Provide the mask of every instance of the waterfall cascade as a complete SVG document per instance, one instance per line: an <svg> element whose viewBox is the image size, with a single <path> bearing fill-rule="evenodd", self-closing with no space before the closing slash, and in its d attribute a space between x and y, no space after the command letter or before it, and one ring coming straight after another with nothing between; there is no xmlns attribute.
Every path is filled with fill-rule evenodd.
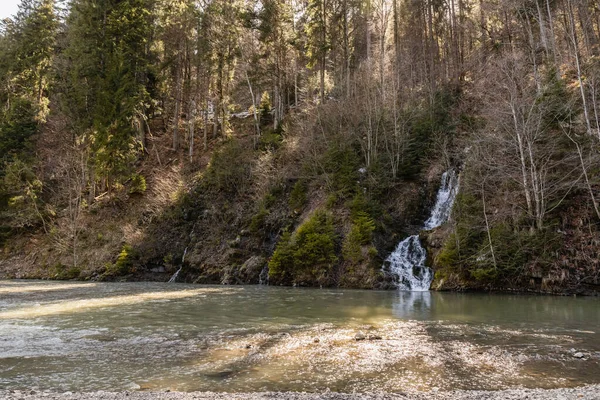
<svg viewBox="0 0 600 400"><path fill-rule="evenodd" d="M183 267L183 263L184 263L188 248L186 247L183 255L180 268L179 268L169 280L168 283L172 283L176 282L176 280Z"/></svg>
<svg viewBox="0 0 600 400"><path fill-rule="evenodd" d="M259 285L268 285L269 283L269 270L268 265L265 265L260 274L259 275Z"/></svg>
<svg viewBox="0 0 600 400"><path fill-rule="evenodd" d="M385 271L391 273L398 288L404 291L428 291L433 279L433 273L431 269L425 266L426 258L426 251L422 246L418 235L413 235L400 242L395 251L389 256L384 265ZM442 179L441 186L437 194L436 202L429 217L422 228L425 230L430 230L438 227L448 220L458 190L458 176L455 171L449 170L443 174Z"/></svg>

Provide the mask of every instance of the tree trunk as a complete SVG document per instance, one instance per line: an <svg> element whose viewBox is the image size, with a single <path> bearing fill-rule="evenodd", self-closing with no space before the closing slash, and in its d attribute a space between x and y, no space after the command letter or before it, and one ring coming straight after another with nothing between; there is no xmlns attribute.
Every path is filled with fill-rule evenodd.
<svg viewBox="0 0 600 400"><path fill-rule="evenodd" d="M176 89L175 97L176 96L175 102L173 134L173 150L177 151L179 148L179 121L180 113L181 93L182 89L181 86L182 82L181 59L181 49L178 55L177 67Z"/></svg>
<svg viewBox="0 0 600 400"><path fill-rule="evenodd" d="M570 39L572 43L574 49L574 53L577 71L577 76L580 89L581 99L582 97L582 103L587 130L590 135L592 132L587 103L583 79L582 78L582 73L579 54L579 48L577 36L575 29L575 23L573 11L572 4L571 0L567 0L567 4L570 23ZM600 131L598 135L600 139Z"/></svg>
<svg viewBox="0 0 600 400"><path fill-rule="evenodd" d="M193 100L190 101L189 110L188 120L189 128L189 159L190 163L193 162L194 148L195 125L196 111L196 102Z"/></svg>

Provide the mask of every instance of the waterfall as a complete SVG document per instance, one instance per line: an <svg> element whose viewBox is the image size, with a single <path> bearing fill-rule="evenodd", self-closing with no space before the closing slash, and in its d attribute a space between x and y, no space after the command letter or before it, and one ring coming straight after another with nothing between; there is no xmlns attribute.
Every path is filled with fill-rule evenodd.
<svg viewBox="0 0 600 400"><path fill-rule="evenodd" d="M440 189L438 190L436 202L432 211L431 215L425 223L423 230L430 230L439 227L449 219L453 204L457 193L458 183L458 176L455 171L451 170L446 172L442 175L442 179Z"/></svg>
<svg viewBox="0 0 600 400"><path fill-rule="evenodd" d="M259 285L268 285L269 283L269 269L268 265L264 265L266 266L261 270L261 272L259 276Z"/></svg>
<svg viewBox="0 0 600 400"><path fill-rule="evenodd" d="M176 282L176 280L183 267L183 262L184 264L185 259L188 249L188 247L186 247L183 255L180 268L175 272L173 276L169 279L168 283L172 283Z"/></svg>
<svg viewBox="0 0 600 400"><path fill-rule="evenodd" d="M400 290L407 291L428 291L433 279L433 273L431 269L425 266L426 258L426 251L422 246L418 235L413 235L400 242L396 249L387 259L383 267L385 272L390 272L396 285ZM430 216L426 221L423 227L424 230L430 230L438 227L448 220L458 190L458 177L454 170L446 171L442 176L442 182L437 194L436 202L433 208ZM389 265L389 270L385 271L386 265Z"/></svg>

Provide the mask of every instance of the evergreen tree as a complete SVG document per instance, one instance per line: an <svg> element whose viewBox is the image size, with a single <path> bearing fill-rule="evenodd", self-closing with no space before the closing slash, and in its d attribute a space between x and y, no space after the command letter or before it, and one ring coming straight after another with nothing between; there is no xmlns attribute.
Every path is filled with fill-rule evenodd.
<svg viewBox="0 0 600 400"><path fill-rule="evenodd" d="M124 1L108 0L99 1L77 0L73 5L68 23L69 43L66 53L69 59L69 72L67 78L67 91L65 95L65 109L75 122L73 127L79 135L84 137L91 148L96 175L104 181L110 190L112 183L128 176L130 164L135 160L141 140L138 134L143 127L141 123L150 101L148 93L151 53L150 40L153 36L154 0L128 0Z"/></svg>

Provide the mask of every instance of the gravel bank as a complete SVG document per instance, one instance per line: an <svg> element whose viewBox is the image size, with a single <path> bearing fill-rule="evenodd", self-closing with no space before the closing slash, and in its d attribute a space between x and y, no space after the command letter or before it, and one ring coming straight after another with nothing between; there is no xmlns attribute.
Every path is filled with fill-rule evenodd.
<svg viewBox="0 0 600 400"><path fill-rule="evenodd" d="M401 399L406 400L476 400L509 400L524 399L531 400L554 399L565 400L569 399L586 400L600 400L600 385L592 385L583 387L546 390L547 389L515 389L499 391L469 391L435 392L403 394L346 394L330 393L318 394L296 393L237 393L233 394L225 393L197 392L193 393L171 392L125 392L59 393L28 391L12 391L0 390L0 398L7 400L35 400L39 399L52 400L180 400L262 400L270 399L285 400L356 400L360 399L389 400Z"/></svg>

